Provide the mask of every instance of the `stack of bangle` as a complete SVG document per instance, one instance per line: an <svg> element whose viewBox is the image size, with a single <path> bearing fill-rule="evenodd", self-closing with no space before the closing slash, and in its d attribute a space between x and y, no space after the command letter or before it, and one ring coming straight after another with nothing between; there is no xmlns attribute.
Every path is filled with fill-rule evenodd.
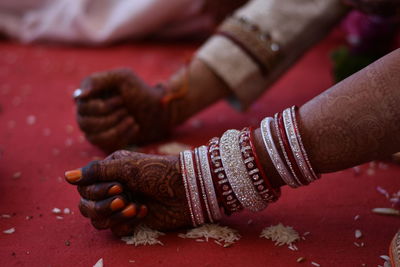
<svg viewBox="0 0 400 267"><path fill-rule="evenodd" d="M269 34L264 32L256 25L251 23L246 18L229 17L221 25L216 33L218 35L223 36L237 45L258 67L261 73L265 76L273 67L279 54L280 46L275 42L274 42Z"/></svg>
<svg viewBox="0 0 400 267"><path fill-rule="evenodd" d="M257 155L253 140L253 132L251 128L245 128L241 131L231 130L226 131L220 139L215 137L210 140L207 146L201 146L192 151L186 150L180 154L181 171L193 226L197 226L207 222L215 222L221 218L220 206L228 216L245 208L251 211L259 211L267 207L269 203L277 201L281 194L280 190L272 187ZM301 138L296 115L297 107L287 108L281 113L277 113L274 118L268 117L261 122L261 131L265 148L275 168L285 183L294 188L311 183L320 177L313 170Z"/></svg>
<svg viewBox="0 0 400 267"><path fill-rule="evenodd" d="M270 156L271 160L282 179L288 185L294 188L308 184L320 178L319 175L316 174L312 167L303 144L299 130L296 116L297 106L283 110L283 113L276 113L273 119L269 117L264 119L261 123L261 130L264 143L266 150ZM274 124L275 134L278 140L284 160L282 158L277 148L273 139L271 124Z"/></svg>

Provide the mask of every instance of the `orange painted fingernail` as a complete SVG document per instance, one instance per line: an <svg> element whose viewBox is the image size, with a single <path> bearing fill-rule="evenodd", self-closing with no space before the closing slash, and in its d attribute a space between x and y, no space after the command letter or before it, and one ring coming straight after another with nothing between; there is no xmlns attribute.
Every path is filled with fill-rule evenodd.
<svg viewBox="0 0 400 267"><path fill-rule="evenodd" d="M65 172L65 176L66 180L70 182L70 183L74 183L81 179L82 177L82 173L81 169L75 169L77 170L73 170Z"/></svg>
<svg viewBox="0 0 400 267"><path fill-rule="evenodd" d="M142 218L146 216L148 212L148 209L146 205L141 205L140 210L137 217L140 218Z"/></svg>
<svg viewBox="0 0 400 267"><path fill-rule="evenodd" d="M122 213L124 217L134 217L132 216L136 215L136 206L133 204L131 204L123 210Z"/></svg>
<svg viewBox="0 0 400 267"><path fill-rule="evenodd" d="M122 193L122 189L119 185L115 185L113 186L108 190L108 194L109 196L116 195Z"/></svg>
<svg viewBox="0 0 400 267"><path fill-rule="evenodd" d="M114 199L111 203L110 206L112 211L118 210L125 206L125 204L123 200L119 198Z"/></svg>

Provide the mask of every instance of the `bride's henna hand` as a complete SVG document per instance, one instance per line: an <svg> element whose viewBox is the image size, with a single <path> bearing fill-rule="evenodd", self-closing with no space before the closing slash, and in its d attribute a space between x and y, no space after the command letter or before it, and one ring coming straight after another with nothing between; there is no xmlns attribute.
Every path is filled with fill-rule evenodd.
<svg viewBox="0 0 400 267"><path fill-rule="evenodd" d="M101 161L95 161L90 163L80 171L66 173L66 178L71 184L78 185L78 189L83 199L80 205L80 209L84 215L92 219L93 225L99 229L110 228L116 235L126 235L132 233L136 225L142 223L154 229L163 230L169 230L191 225L190 216L188 210L184 187L179 168L179 158L175 156L164 156L148 155L126 151L117 151L105 160ZM123 195L110 196L109 187L124 185ZM112 210L112 202L116 199L121 199L124 205ZM122 207L129 207L136 211L124 216ZM94 201L100 199L105 196L104 200Z"/></svg>
<svg viewBox="0 0 400 267"><path fill-rule="evenodd" d="M160 100L164 94L163 90L157 87L151 87L146 84L129 70L125 69L120 69L91 75L82 82L80 95L76 96L77 100L77 120L80 127L85 133L86 137L90 142L106 151L114 151L132 144L140 144L159 139L165 136L169 129L169 111L162 105Z"/></svg>

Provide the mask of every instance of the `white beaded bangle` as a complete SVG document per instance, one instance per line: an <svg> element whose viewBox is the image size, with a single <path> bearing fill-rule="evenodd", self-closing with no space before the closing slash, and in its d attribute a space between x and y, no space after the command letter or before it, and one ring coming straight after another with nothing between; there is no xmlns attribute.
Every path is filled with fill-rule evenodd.
<svg viewBox="0 0 400 267"><path fill-rule="evenodd" d="M220 209L218 204L218 200L216 194L212 179L212 177L208 155L208 148L205 146L200 146L198 149L198 153L199 157L201 170L202 172L205 189L205 191L210 208L211 213L213 220L220 220L222 217Z"/></svg>
<svg viewBox="0 0 400 267"><path fill-rule="evenodd" d="M278 173L281 177L285 183L291 187L296 188L299 186L290 173L282 160L276 147L272 136L271 125L273 121L272 117L267 117L262 120L261 125L261 132L263 140L266 150L268 153L272 162Z"/></svg>
<svg viewBox="0 0 400 267"><path fill-rule="evenodd" d="M187 178L189 192L190 194L193 212L196 224L200 225L204 223L204 218L198 189L196 177L196 173L194 168L193 155L191 151L187 150L183 152L183 153L186 170L186 174Z"/></svg>
<svg viewBox="0 0 400 267"><path fill-rule="evenodd" d="M180 161L182 177L184 185L186 197L188 203L188 207L190 212L191 222L192 220L192 224L195 228L197 226L195 221L193 211L191 202L191 198L188 187L186 172L184 157L183 152L181 152L180 155Z"/></svg>
<svg viewBox="0 0 400 267"><path fill-rule="evenodd" d="M284 138L281 134L279 129L278 120L278 114L277 112L274 116L274 121L275 129L278 139L279 144L283 153L284 157L294 179L294 180L298 186L302 186L303 185L301 181L298 178L295 172L291 162L286 152L283 142L282 138Z"/></svg>
<svg viewBox="0 0 400 267"><path fill-rule="evenodd" d="M220 139L220 151L222 164L225 170L228 179L235 194L243 206L252 211L259 211L265 208L267 205L259 195L253 185L251 181L246 168L242 159L239 143L239 138L240 132L236 130L227 130Z"/></svg>
<svg viewBox="0 0 400 267"><path fill-rule="evenodd" d="M213 223L213 219L211 213L207 197L205 188L203 175L199 157L199 153L198 148L195 148L194 153L197 170L197 175L199 182L201 190L201 194L203 198L203 202L206 209L207 214L210 222Z"/></svg>
<svg viewBox="0 0 400 267"><path fill-rule="evenodd" d="M283 118L285 131L288 138L289 144L296 162L302 174L306 180L310 183L314 180L309 170L306 162L301 151L299 141L298 141L294 126L290 108L288 108L284 110L282 114Z"/></svg>
<svg viewBox="0 0 400 267"><path fill-rule="evenodd" d="M316 180L320 178L320 175L316 174L312 166L305 149L303 144L296 117L296 106L292 106L291 110L291 114L293 122L293 123L297 137L298 140L300 145L300 148L304 157L309 170L311 173L313 180Z"/></svg>

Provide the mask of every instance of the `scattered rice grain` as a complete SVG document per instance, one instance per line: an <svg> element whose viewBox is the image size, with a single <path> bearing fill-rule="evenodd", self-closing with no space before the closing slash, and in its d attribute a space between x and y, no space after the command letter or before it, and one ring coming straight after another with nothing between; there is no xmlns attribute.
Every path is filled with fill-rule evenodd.
<svg viewBox="0 0 400 267"><path fill-rule="evenodd" d="M56 216L56 219L61 220L65 219L61 216Z"/></svg>
<svg viewBox="0 0 400 267"><path fill-rule="evenodd" d="M57 208L53 208L52 211L53 214L61 214L61 209Z"/></svg>
<svg viewBox="0 0 400 267"><path fill-rule="evenodd" d="M125 242L126 244L131 245L139 246L142 245L157 245L155 244L163 245L163 243L162 242L158 240L159 236L166 235L163 233L149 228L146 226L142 225L137 227L136 228L133 235L131 236L122 237L121 240Z"/></svg>
<svg viewBox="0 0 400 267"><path fill-rule="evenodd" d="M372 212L375 213L385 215L400 216L400 211L392 208L376 208L372 209Z"/></svg>
<svg viewBox="0 0 400 267"><path fill-rule="evenodd" d="M70 214L71 212L69 208L64 208L63 213L66 214Z"/></svg>
<svg viewBox="0 0 400 267"><path fill-rule="evenodd" d="M16 172L14 173L12 178L15 179L17 179L21 177L22 176L22 172Z"/></svg>
<svg viewBox="0 0 400 267"><path fill-rule="evenodd" d="M376 189L379 193L383 195L388 199L390 198L390 196L388 192L383 188L379 186L377 186Z"/></svg>
<svg viewBox="0 0 400 267"><path fill-rule="evenodd" d="M193 239L204 238L207 243L209 239L215 239L216 241L220 242L222 246L226 247L231 245L241 237L236 230L230 228L225 226L221 226L216 224L205 224L205 225L189 230L183 237L182 234L177 235L180 237Z"/></svg>
<svg viewBox="0 0 400 267"><path fill-rule="evenodd" d="M291 227L287 226L282 225L284 224L279 223L278 225L268 227L262 230L260 237L261 237L275 241L275 246L289 245L299 240L300 238L298 232Z"/></svg>
<svg viewBox="0 0 400 267"><path fill-rule="evenodd" d="M221 244L218 240L214 240L214 243L219 244L217 245L223 246L222 243Z"/></svg>
<svg viewBox="0 0 400 267"><path fill-rule="evenodd" d="M360 219L360 215L356 215L354 218L355 222L356 221Z"/></svg>
<svg viewBox="0 0 400 267"><path fill-rule="evenodd" d="M362 232L361 231L357 229L356 231L355 229L355 238L358 239L362 237Z"/></svg>
<svg viewBox="0 0 400 267"><path fill-rule="evenodd" d="M299 257L296 261L299 263L306 261L305 260L305 258L303 257Z"/></svg>
<svg viewBox="0 0 400 267"><path fill-rule="evenodd" d="M15 232L15 228L14 227L3 231L4 234L13 234Z"/></svg>
<svg viewBox="0 0 400 267"><path fill-rule="evenodd" d="M357 247L360 247L360 244L356 242L352 243Z"/></svg>
<svg viewBox="0 0 400 267"><path fill-rule="evenodd" d="M321 265L315 262L311 262L312 265L319 267Z"/></svg>
<svg viewBox="0 0 400 267"><path fill-rule="evenodd" d="M1 217L4 218L11 218L11 215L7 214L2 214Z"/></svg>
<svg viewBox="0 0 400 267"><path fill-rule="evenodd" d="M92 266L94 267L103 267L103 258L100 258L96 263L96 264Z"/></svg>

